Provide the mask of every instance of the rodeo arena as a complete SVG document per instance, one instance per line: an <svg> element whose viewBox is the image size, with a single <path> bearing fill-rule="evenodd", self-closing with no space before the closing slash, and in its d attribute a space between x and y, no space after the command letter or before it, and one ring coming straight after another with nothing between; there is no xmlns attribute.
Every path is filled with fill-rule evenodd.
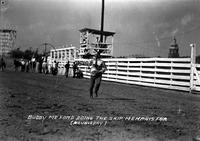
<svg viewBox="0 0 200 141"><path fill-rule="evenodd" d="M196 64L196 48L200 46L199 44L192 43L188 44L190 51L190 57L179 57L179 48L175 36L169 48L168 58L155 57L149 58L136 57L118 58L113 56L115 32L104 30L104 0L102 0L101 29L83 28L79 30L80 36L80 46L76 47L72 45L55 46L50 43L43 43L39 46L44 49L44 53L39 58L34 55L28 60L23 58L11 58L9 52L13 50L17 35L17 30L13 28L0 28L0 34L1 58L0 65L0 141L200 141L200 64Z"/></svg>

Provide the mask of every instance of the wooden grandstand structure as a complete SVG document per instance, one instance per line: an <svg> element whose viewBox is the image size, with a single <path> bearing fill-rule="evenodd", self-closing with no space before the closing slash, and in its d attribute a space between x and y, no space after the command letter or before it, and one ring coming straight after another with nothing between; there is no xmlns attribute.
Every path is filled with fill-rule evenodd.
<svg viewBox="0 0 200 141"><path fill-rule="evenodd" d="M100 52L102 57L104 58L108 58L112 56L113 56L113 50L114 34L116 33L107 31L102 31L94 29L88 28L84 28L78 31L80 31L80 49L79 54L80 58L84 58L85 55L90 54L92 56L98 51ZM102 35L102 42L100 39Z"/></svg>

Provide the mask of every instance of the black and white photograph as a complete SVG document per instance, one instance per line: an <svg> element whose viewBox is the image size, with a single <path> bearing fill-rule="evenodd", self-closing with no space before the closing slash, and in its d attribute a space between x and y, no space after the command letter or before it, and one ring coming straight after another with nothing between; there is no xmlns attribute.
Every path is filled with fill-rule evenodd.
<svg viewBox="0 0 200 141"><path fill-rule="evenodd" d="M0 141L200 141L200 0L0 0Z"/></svg>

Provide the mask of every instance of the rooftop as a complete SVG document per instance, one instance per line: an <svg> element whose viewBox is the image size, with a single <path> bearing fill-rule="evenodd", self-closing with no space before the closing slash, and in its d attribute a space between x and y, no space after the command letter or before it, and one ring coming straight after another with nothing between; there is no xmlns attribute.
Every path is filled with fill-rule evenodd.
<svg viewBox="0 0 200 141"><path fill-rule="evenodd" d="M0 27L0 32L16 32L16 30L10 29L1 29Z"/></svg>
<svg viewBox="0 0 200 141"><path fill-rule="evenodd" d="M84 32L88 31L89 33L101 35L102 34L106 36L112 36L116 33L115 32L103 31L103 32L99 30L87 28L84 28L78 31L83 32Z"/></svg>

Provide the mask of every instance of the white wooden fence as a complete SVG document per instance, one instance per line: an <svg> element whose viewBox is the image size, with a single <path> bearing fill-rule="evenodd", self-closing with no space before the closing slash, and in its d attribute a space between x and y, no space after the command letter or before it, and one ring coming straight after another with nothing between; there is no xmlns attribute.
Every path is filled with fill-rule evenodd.
<svg viewBox="0 0 200 141"><path fill-rule="evenodd" d="M190 58L173 59L167 58L117 58L113 59L103 59L105 62L107 67L107 71L103 74L103 80L132 84L147 86L158 87L162 88L173 89L184 90L189 91L190 85ZM89 78L90 77L90 73L87 65L80 65L79 67L83 72L85 78ZM87 60L77 59L76 61L80 62L80 64L81 64Z"/></svg>
<svg viewBox="0 0 200 141"><path fill-rule="evenodd" d="M195 48L194 44L191 48L191 58L117 58L101 59L106 62L107 70L103 75L103 80L123 83L130 84L155 87L162 88L177 90L190 91L194 90L196 91L200 91L200 80L199 76L200 70L200 65L195 64ZM90 78L90 71L88 67L90 60L82 59L75 59L76 62L79 62L79 67L83 73L85 78Z"/></svg>

